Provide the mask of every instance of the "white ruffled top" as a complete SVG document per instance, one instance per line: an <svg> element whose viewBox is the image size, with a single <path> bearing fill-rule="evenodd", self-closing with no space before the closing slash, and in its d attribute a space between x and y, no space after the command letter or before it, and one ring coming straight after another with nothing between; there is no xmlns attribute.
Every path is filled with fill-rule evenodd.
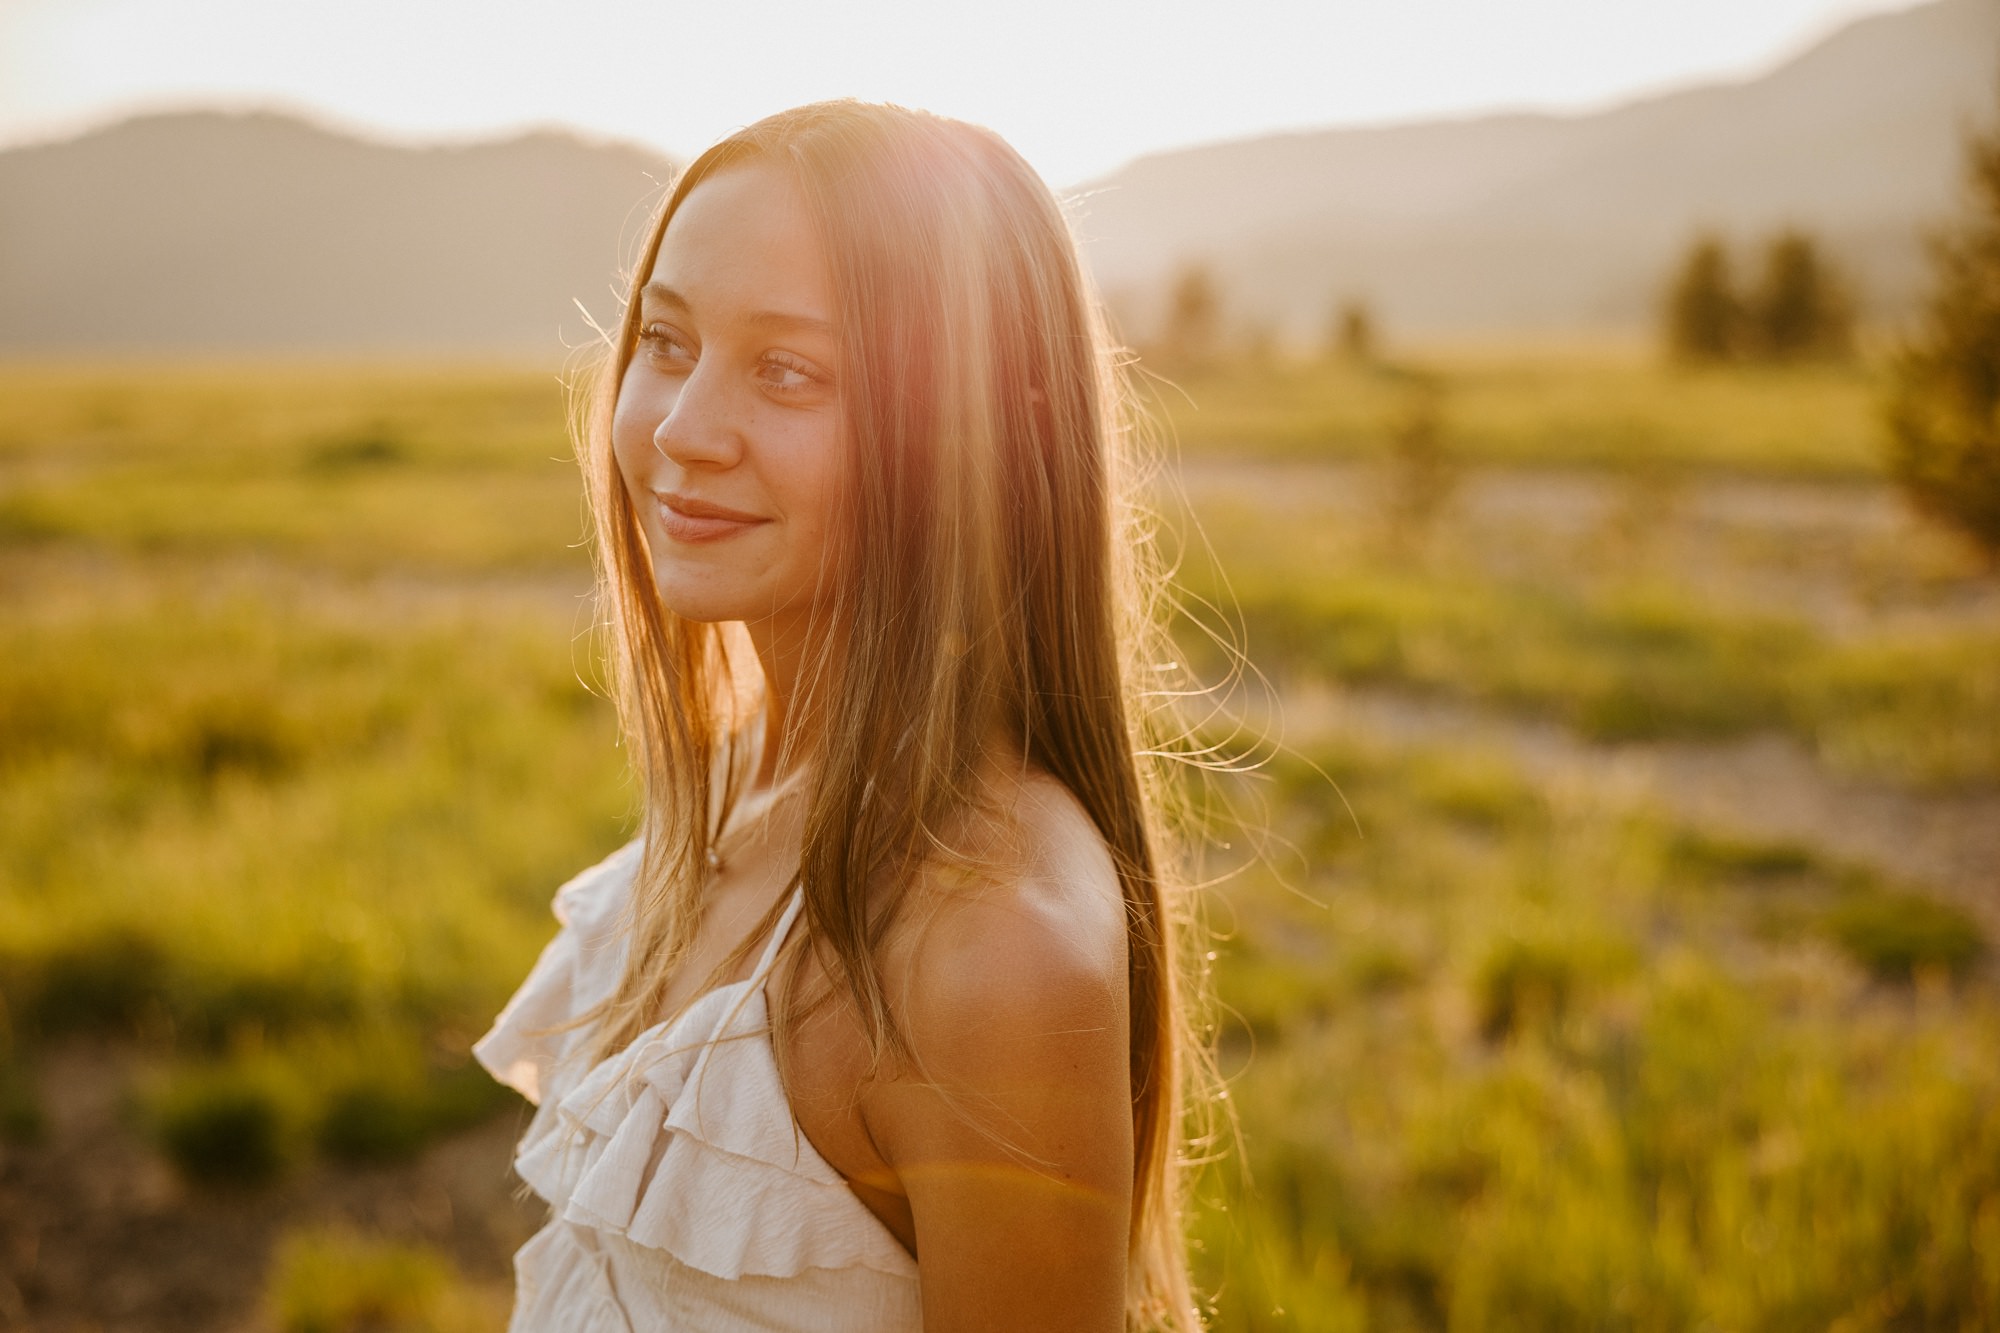
<svg viewBox="0 0 2000 1333"><path fill-rule="evenodd" d="M623 1050L589 1068L581 1067L590 1031L562 1026L612 992L625 959L619 918L640 859L636 841L560 888L554 906L561 929L473 1053L492 1074L538 1106L514 1159L519 1176L551 1206L551 1221L516 1254L516 1303L508 1333L649 1333L653 1330L812 1330L816 1333L894 1333L921 1328L916 1262L802 1134L793 1118L770 1040L765 983L803 902L796 890L750 977L708 991L674 1019L646 1030Z"/></svg>

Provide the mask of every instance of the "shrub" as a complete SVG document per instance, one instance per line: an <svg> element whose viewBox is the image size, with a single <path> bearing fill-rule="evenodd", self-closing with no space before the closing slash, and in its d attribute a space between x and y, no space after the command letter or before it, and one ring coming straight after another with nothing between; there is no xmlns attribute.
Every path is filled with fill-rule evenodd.
<svg viewBox="0 0 2000 1333"><path fill-rule="evenodd" d="M1488 953L1476 976L1475 989L1480 1034L1490 1041L1499 1041L1533 1029L1559 1023L1569 1010L1584 979L1582 961L1566 942L1540 937L1505 937Z"/></svg>
<svg viewBox="0 0 2000 1333"><path fill-rule="evenodd" d="M1830 911L1827 923L1836 941L1861 965L1881 980L1908 982L1921 972L1936 971L1958 978L1967 973L1985 951L1985 940L1977 923L1961 908L1916 894L1865 891Z"/></svg>
<svg viewBox="0 0 2000 1333"><path fill-rule="evenodd" d="M1678 869L1701 878L1737 877L1755 879L1785 878L1807 874L1815 869L1819 861L1811 849L1795 842L1755 839L1704 830L1679 829L1669 838L1668 859Z"/></svg>
<svg viewBox="0 0 2000 1333"><path fill-rule="evenodd" d="M293 1234L279 1249L267 1282L267 1300L280 1333L458 1333L486 1326L449 1262L430 1248L373 1239L342 1230L317 1229Z"/></svg>
<svg viewBox="0 0 2000 1333"><path fill-rule="evenodd" d="M288 771L304 748L289 723L268 697L242 695L198 701L182 717L162 756L172 768L211 785L224 774L235 770L267 781Z"/></svg>
<svg viewBox="0 0 2000 1333"><path fill-rule="evenodd" d="M401 1161L415 1155L431 1133L432 1112L423 1088L396 1081L352 1081L332 1091L320 1112L317 1135L318 1146L328 1157L356 1163Z"/></svg>
<svg viewBox="0 0 2000 1333"><path fill-rule="evenodd" d="M1281 954L1243 941L1218 952L1219 993L1225 996L1223 1031L1224 1040L1260 1042L1326 1019L1334 1007L1332 976L1296 968Z"/></svg>
<svg viewBox="0 0 2000 1333"><path fill-rule="evenodd" d="M2000 129L1967 144L1967 204L1958 224L1933 239L1933 285L1921 330L1895 360L1887 412L1890 469L1916 508L1965 534L1993 560L2000 561Z"/></svg>
<svg viewBox="0 0 2000 1333"><path fill-rule="evenodd" d="M399 430L388 422L377 422L324 438L313 445L306 458L308 470L320 472L341 472L392 465L405 461L409 454L408 444Z"/></svg>
<svg viewBox="0 0 2000 1333"><path fill-rule="evenodd" d="M1939 633L1914 632L1841 642L1800 676L1798 706L1812 722L1812 736L1822 760L1849 771L1888 773L1916 784L1946 785L2000 781L2000 631L1976 629Z"/></svg>
<svg viewBox="0 0 2000 1333"><path fill-rule="evenodd" d="M204 1185L251 1187L272 1183L297 1161L300 1145L298 1097L273 1065L252 1061L183 1072L172 1077L152 1098L151 1119L160 1147L184 1177Z"/></svg>
<svg viewBox="0 0 2000 1333"><path fill-rule="evenodd" d="M23 1144L36 1142L46 1129L46 1119L30 1071L17 1061L0 1056L0 1142Z"/></svg>
<svg viewBox="0 0 2000 1333"><path fill-rule="evenodd" d="M1392 543L1403 545L1425 539L1456 493L1463 473L1447 438L1444 382L1435 375L1418 372L1408 375L1406 400L1389 426L1389 479L1388 518Z"/></svg>
<svg viewBox="0 0 2000 1333"><path fill-rule="evenodd" d="M39 961L23 960L6 968L13 978L9 986L27 1028L38 1036L74 1031L130 1030L148 1005L159 1000L168 987L169 959L160 942L132 924L115 924L88 930L58 945Z"/></svg>
<svg viewBox="0 0 2000 1333"><path fill-rule="evenodd" d="M1348 955L1345 971L1348 984L1360 994L1379 996L1406 989L1422 980L1424 968L1409 950L1387 940L1362 943Z"/></svg>
<svg viewBox="0 0 2000 1333"><path fill-rule="evenodd" d="M429 1117L432 1134L447 1134L479 1124L502 1109L511 1109L518 1104L510 1091L496 1081L467 1056L453 1067L431 1069L428 1086Z"/></svg>
<svg viewBox="0 0 2000 1333"><path fill-rule="evenodd" d="M370 1049L365 1043L351 1056L356 1066L332 1082L319 1106L315 1136L318 1149L330 1158L351 1163L393 1162L410 1158L437 1137L477 1123L511 1099L503 1088L468 1060L453 1069L437 1069L384 1051L362 1064Z"/></svg>
<svg viewBox="0 0 2000 1333"><path fill-rule="evenodd" d="M1534 820L1543 808L1533 790L1527 787L1509 764L1492 756L1454 756L1415 767L1410 776L1413 794L1446 817L1471 827L1495 831Z"/></svg>

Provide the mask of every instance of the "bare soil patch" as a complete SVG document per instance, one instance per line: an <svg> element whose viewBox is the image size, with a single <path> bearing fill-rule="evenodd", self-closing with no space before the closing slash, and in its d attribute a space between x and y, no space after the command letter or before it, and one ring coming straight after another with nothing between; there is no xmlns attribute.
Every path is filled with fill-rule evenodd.
<svg viewBox="0 0 2000 1333"><path fill-rule="evenodd" d="M1435 527L1438 547L1498 576L1563 584L1606 577L1659 579L1732 607L1802 617L1832 635L2000 624L2000 581L1960 542L1914 515L1889 485L1639 470L1626 474L1576 470L1482 468L1460 473ZM1315 518L1359 547L1375 540L1390 505L1390 479L1381 464L1350 462L1195 461L1179 470L1179 487L1195 513L1220 505L1297 523Z"/></svg>
<svg viewBox="0 0 2000 1333"><path fill-rule="evenodd" d="M1392 745L1451 745L1503 753L1539 782L1585 783L1652 806L1696 827L1764 841L1796 843L1946 896L1979 915L1991 938L2000 939L2000 791L1988 787L1928 793L1827 771L1796 739L1775 732L1727 742L1664 742L1593 744L1552 723L1500 715L1457 702L1390 691L1312 688L1287 696L1275 735L1294 748L1309 749L1314 737L1346 732Z"/></svg>
<svg viewBox="0 0 2000 1333"><path fill-rule="evenodd" d="M196 1190L179 1181L134 1127L129 1092L142 1067L135 1051L97 1042L78 1042L49 1051L38 1070L47 1126L40 1143L0 1146L0 1328L46 1333L118 1330L122 1333L250 1333L270 1327L262 1302L267 1266L282 1235L299 1226L340 1225L375 1236L431 1246L449 1256L471 1284L505 1289L511 1255L540 1223L541 1203L520 1195L509 1162L522 1117L505 1116L437 1145L405 1166L353 1170L314 1165L274 1188L252 1192Z"/></svg>

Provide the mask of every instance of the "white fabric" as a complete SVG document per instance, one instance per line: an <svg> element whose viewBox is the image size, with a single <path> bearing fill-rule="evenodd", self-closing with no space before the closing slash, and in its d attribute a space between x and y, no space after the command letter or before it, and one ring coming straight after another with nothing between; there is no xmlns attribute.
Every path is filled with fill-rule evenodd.
<svg viewBox="0 0 2000 1333"><path fill-rule="evenodd" d="M611 993L624 961L619 915L640 859L636 841L562 887L554 902L561 929L473 1053L494 1076L538 1105L515 1156L518 1173L551 1207L551 1221L516 1254L516 1303L509 1333L649 1333L653 1330L811 1330L815 1333L894 1333L921 1328L917 1270L912 1258L799 1131L790 1110L770 1041L765 982L803 901L795 892L750 977L706 992L676 1019L642 1032L627 1048L591 1068L580 1068L589 1031L561 1025Z"/></svg>

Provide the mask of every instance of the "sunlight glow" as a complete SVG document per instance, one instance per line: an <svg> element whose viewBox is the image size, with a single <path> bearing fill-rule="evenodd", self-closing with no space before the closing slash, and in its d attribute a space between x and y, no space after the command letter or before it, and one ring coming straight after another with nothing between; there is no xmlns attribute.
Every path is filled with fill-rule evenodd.
<svg viewBox="0 0 2000 1333"><path fill-rule="evenodd" d="M1036 1L977 7L894 0L848 5L769 0L754 9L671 0L577 0L564 6L472 0L302 0L278 6L243 0L0 0L0 143L40 139L151 106L278 104L393 137L480 137L530 124L555 124L640 141L682 156L772 110L825 96L852 95L922 106L994 126L1058 185L1079 183L1146 151L1289 128L1458 114L1504 106L1586 108L1665 86L1756 73L1846 21L1908 0L1438 0L1253 0L1225 9L1189 0Z"/></svg>

